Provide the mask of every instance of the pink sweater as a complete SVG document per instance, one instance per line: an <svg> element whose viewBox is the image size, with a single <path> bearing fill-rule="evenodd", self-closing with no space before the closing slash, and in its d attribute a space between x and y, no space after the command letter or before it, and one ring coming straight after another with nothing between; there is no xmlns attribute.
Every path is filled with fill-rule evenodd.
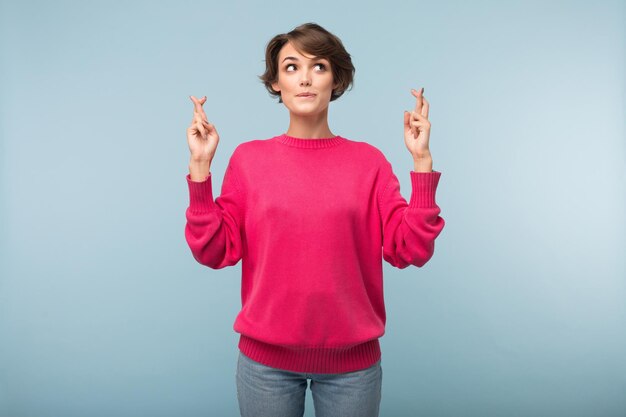
<svg viewBox="0 0 626 417"><path fill-rule="evenodd" d="M216 270L242 262L241 309L234 322L234 329L240 336L238 347L243 354L265 365L296 372L317 373L343 373L367 368L381 358L379 339L385 332L386 314L383 293L383 259L395 267L402 269L410 265L421 267L433 256L435 240L446 224L434 199L441 172L420 173L410 170L412 189L409 203L401 195L399 182L384 154L372 145L338 136L319 139L296 138L284 134L268 139L247 141L237 146L226 169L220 196L214 200L210 173L202 182L192 181L187 174L190 202L186 212L185 237L194 258L201 264Z"/></svg>

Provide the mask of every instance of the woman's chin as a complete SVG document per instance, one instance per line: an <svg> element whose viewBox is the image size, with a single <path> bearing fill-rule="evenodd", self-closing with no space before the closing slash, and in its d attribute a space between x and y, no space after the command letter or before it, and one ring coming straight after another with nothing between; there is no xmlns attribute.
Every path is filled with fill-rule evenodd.
<svg viewBox="0 0 626 417"><path fill-rule="evenodd" d="M289 106L288 108L291 114L299 116L313 116L321 113L326 109L320 107L316 105L315 106L303 105L297 105L293 106Z"/></svg>

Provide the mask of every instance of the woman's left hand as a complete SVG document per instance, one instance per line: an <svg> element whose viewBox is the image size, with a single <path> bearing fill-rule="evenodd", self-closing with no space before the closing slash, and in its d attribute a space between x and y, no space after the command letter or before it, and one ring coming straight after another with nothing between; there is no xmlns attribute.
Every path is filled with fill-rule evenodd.
<svg viewBox="0 0 626 417"><path fill-rule="evenodd" d="M423 87L419 92L411 88L412 95L416 97L416 105L414 110L410 112L404 111L404 137L407 148L413 156L414 161L430 158L429 140L431 124L428 120L429 107L429 103L423 96Z"/></svg>

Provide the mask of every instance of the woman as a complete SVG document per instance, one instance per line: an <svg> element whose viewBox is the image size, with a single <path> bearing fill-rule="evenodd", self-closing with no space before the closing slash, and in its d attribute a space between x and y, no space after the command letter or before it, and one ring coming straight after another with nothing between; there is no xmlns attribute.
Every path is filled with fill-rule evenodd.
<svg viewBox="0 0 626 417"><path fill-rule="evenodd" d="M401 196L399 182L385 156L375 146L331 133L327 118L329 102L338 99L353 82L354 66L340 39L315 23L306 23L285 34L276 35L266 46L266 72L260 77L268 91L289 109L290 123L286 133L267 139L257 139L239 144L230 158L219 196L214 201L210 168L220 138L214 125L208 121L202 107L207 97L199 100L192 96L194 115L187 134L191 157L187 179L190 201L186 214L185 238L196 261L216 270L242 262L241 310L235 319L234 330L240 334L236 380L241 416L303 416L308 379L313 396L316 416L378 416L381 395L382 373L379 339L384 333L386 319L383 295L382 258L395 267L422 266L433 256L435 240L445 225L434 197L441 173L433 170L429 144L428 103L421 92L411 90L416 102L414 111L404 113L404 142L415 164L410 174L412 191L409 203Z"/></svg>

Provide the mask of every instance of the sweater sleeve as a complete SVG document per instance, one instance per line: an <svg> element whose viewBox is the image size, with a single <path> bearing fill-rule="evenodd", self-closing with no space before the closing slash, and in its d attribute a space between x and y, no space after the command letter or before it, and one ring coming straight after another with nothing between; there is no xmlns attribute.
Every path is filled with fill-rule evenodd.
<svg viewBox="0 0 626 417"><path fill-rule="evenodd" d="M383 169L386 173L379 196L379 209L383 231L383 259L395 267L403 269L410 265L421 267L433 256L435 240L445 226L445 220L439 216L441 210L435 201L435 195L441 172L436 171L428 172L410 172L412 189L409 204L400 193L400 184L388 161Z"/></svg>
<svg viewBox="0 0 626 417"><path fill-rule="evenodd" d="M225 173L220 196L213 200L211 172L203 181L196 182L191 180L190 173L186 176L189 192L190 203L186 211L185 237L195 259L201 264L214 269L219 269L236 264L242 257L243 252L242 231L244 198L238 185L236 175L230 162Z"/></svg>

